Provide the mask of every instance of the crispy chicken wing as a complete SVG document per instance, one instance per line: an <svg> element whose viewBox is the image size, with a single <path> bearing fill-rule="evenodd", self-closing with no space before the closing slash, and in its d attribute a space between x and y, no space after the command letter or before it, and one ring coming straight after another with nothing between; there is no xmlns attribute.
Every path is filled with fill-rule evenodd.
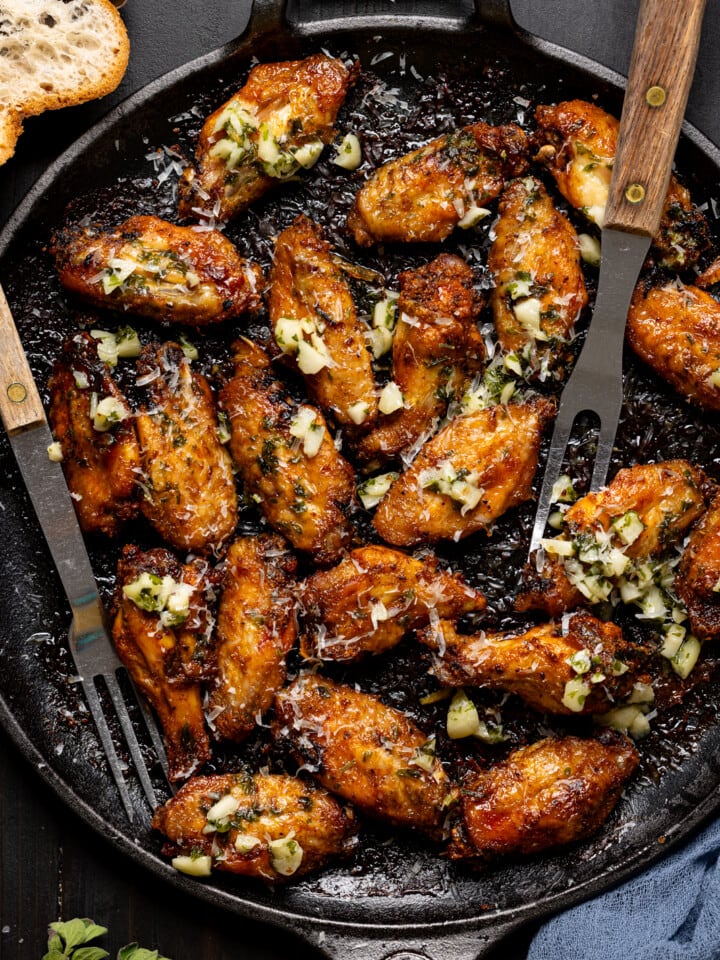
<svg viewBox="0 0 720 960"><path fill-rule="evenodd" d="M112 635L116 649L136 685L150 702L159 718L164 734L171 780L185 779L210 757L210 747L204 720L199 679L212 675L215 662L211 639L213 620L208 608L209 596L215 579L200 559L183 566L169 550L155 549L144 553L128 544L118 565L117 588Z"/></svg>
<svg viewBox="0 0 720 960"><path fill-rule="evenodd" d="M646 290L642 283L638 285L632 299L627 322L627 340L635 351L657 374L668 382L678 393L708 409L720 411L720 305L711 295L696 287L684 285L675 280Z"/></svg>
<svg viewBox="0 0 720 960"><path fill-rule="evenodd" d="M515 125L493 127L481 121L438 138L420 148L377 169L358 193L348 216L348 225L359 245L365 246L385 242L441 242L458 226L472 226L483 214L482 205L498 196L508 178L522 174L527 167L527 139L523 131Z"/></svg>
<svg viewBox="0 0 720 960"><path fill-rule="evenodd" d="M577 234L567 218L559 212L540 181L532 176L513 181L504 191L499 206L500 217L494 226L495 237L488 256L488 267L496 279L490 300L499 341L507 351L520 351L529 346L534 354L544 355L553 366L566 359L567 350L563 346L571 336L576 320L587 303L587 294L581 268Z"/></svg>
<svg viewBox="0 0 720 960"><path fill-rule="evenodd" d="M255 500L271 526L283 534L295 548L310 553L317 564L328 564L337 560L353 535L347 514L355 508L355 486L352 468L338 453L320 410L293 402L281 383L276 380L267 354L257 345L242 339L235 346L235 375L222 391L221 405L229 417L231 429L230 449L235 463L244 481L246 493Z"/></svg>
<svg viewBox="0 0 720 960"><path fill-rule="evenodd" d="M623 574L629 560L641 561L660 553L679 541L706 508L707 480L702 472L683 459L654 464L638 465L620 470L608 486L576 501L564 515L565 530L557 539L572 544L563 558L549 553L540 572L532 562L526 569L526 586L515 602L518 610L541 609L555 616L588 600L595 601L603 596L592 596L597 579L598 592L610 576Z"/></svg>
<svg viewBox="0 0 720 960"><path fill-rule="evenodd" d="M140 466L140 454L133 420L128 404L98 355L97 343L88 333L80 333L64 344L61 358L56 362L49 384L50 397L49 420L54 437L61 444L63 469L81 527L86 533L100 532L114 536L124 522L137 516L140 510L137 482ZM101 412L107 408L107 416Z"/></svg>
<svg viewBox="0 0 720 960"><path fill-rule="evenodd" d="M466 613L485 609L486 601L480 593L466 585L460 576L440 568L436 559L431 556L418 560L382 546L370 545L354 550L335 567L315 574L305 582L302 596L305 613L301 649L304 656L326 660L347 661L360 659L363 655L380 653L396 645L407 632L425 625L434 611L440 617L457 618Z"/></svg>
<svg viewBox="0 0 720 960"><path fill-rule="evenodd" d="M321 228L306 217L301 216L276 238L268 301L268 310L277 345L289 357L294 357L312 399L343 428L368 430L375 421L378 412L374 378L366 340L367 328L358 318L347 281L331 255L329 243L323 238Z"/></svg>
<svg viewBox="0 0 720 960"><path fill-rule="evenodd" d="M531 483L537 467L539 449L543 430L554 414L556 404L548 399L537 398L527 403L493 407L462 415L454 419L423 447L409 469L395 481L377 509L373 524L382 538L393 545L408 546L445 539L459 540L481 529L487 529L499 516L531 497Z"/></svg>
<svg viewBox="0 0 720 960"><path fill-rule="evenodd" d="M598 830L613 809L625 784L637 766L639 757L630 740L617 734L604 734L602 740L571 737L543 740L515 751L504 761L481 773L469 776L463 784L461 803L462 821L454 830L449 854L452 859L473 858L484 860L507 855L527 855L587 838Z"/></svg>
<svg viewBox="0 0 720 960"><path fill-rule="evenodd" d="M519 696L533 709L550 714L598 713L607 712L616 701L625 699L630 693L636 680L641 651L637 646L624 640L621 629L613 623L600 621L584 610L571 616L567 624L552 622L534 627L519 635L485 632L472 636L459 635L453 624L445 620L425 629L419 638L435 651L433 673L442 685L451 687L476 686L501 689ZM586 682L586 690L573 697L566 697L566 685L579 676Z"/></svg>
<svg viewBox="0 0 720 960"><path fill-rule="evenodd" d="M61 282L65 287L96 306L133 313L161 321L203 326L228 319L259 308L264 278L259 266L240 257L232 243L217 230L198 232L189 227L181 227L153 216L135 216L116 227L89 226L69 228L54 236L51 247Z"/></svg>
<svg viewBox="0 0 720 960"><path fill-rule="evenodd" d="M142 504L143 513L163 538L176 549L203 552L218 550L234 531L238 520L237 497L230 456L218 438L217 414L211 390L206 378L193 372L181 348L173 342L145 347L138 361L138 374L147 379L148 401L136 420L143 462L145 495Z"/></svg>
<svg viewBox="0 0 720 960"><path fill-rule="evenodd" d="M294 643L297 635L293 589L296 561L288 551L285 541L276 534L237 539L230 545L224 563L223 590L218 612L216 649L218 666L217 678L210 692L208 708L219 736L241 742L254 728L273 701L276 691L282 687L286 677L285 656Z"/></svg>
<svg viewBox="0 0 720 960"><path fill-rule="evenodd" d="M716 637L720 635L720 497L716 497L708 510L693 529L682 557L675 582L675 590L687 609L692 632L702 638Z"/></svg>
<svg viewBox="0 0 720 960"><path fill-rule="evenodd" d="M351 810L343 807L321 787L300 779L286 775L236 773L194 778L153 815L152 825L169 839L162 852L179 857L172 862L178 870L208 876L212 868L275 883L316 870L335 858L349 855L356 845L357 824Z"/></svg>
<svg viewBox="0 0 720 960"><path fill-rule="evenodd" d="M196 154L197 169L190 167L185 170L178 184L180 215L187 218L216 217L224 222L244 210L255 200L302 168L311 167L334 134L333 125L354 75L341 61L323 54L316 54L303 60L260 64L251 70L246 83L234 96L208 117L201 131Z"/></svg>
<svg viewBox="0 0 720 960"><path fill-rule="evenodd" d="M309 765L323 786L354 804L367 814L400 826L415 828L440 839L446 806L452 801L451 785L434 751L434 743L400 711L386 706L375 697L307 672L276 696L275 735L289 744L298 762Z"/></svg>
<svg viewBox="0 0 720 960"><path fill-rule="evenodd" d="M552 106L542 105L535 110L538 129L534 140L540 148L536 158L545 164L555 179L560 191L573 207L581 210L589 220L602 227L617 142L619 123L615 118L594 104L579 99ZM672 176L659 231L653 242L660 266L678 269L690 267L709 245L708 223L701 211L693 205L688 191Z"/></svg>
<svg viewBox="0 0 720 960"><path fill-rule="evenodd" d="M425 432L431 430L446 411L449 401L460 394L465 384L480 368L485 357L484 342L475 324L483 301L473 288L474 279L471 268L458 256L442 254L434 260L416 269L404 271L399 277L398 321L393 340L392 357L392 379L400 388L404 404L402 408L382 418L380 424L356 445L358 460L373 468L392 458L415 443Z"/></svg>

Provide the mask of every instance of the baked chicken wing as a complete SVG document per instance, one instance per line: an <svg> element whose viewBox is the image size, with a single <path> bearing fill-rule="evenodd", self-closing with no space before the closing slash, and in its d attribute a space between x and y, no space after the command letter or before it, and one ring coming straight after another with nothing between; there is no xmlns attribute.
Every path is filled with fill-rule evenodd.
<svg viewBox="0 0 720 960"><path fill-rule="evenodd" d="M377 169L358 193L348 216L348 226L361 247L384 242L441 242L458 226L469 227L485 214L483 205L498 196L507 180L524 172L527 167L527 139L523 131L515 125L493 127L482 121L437 138L424 146Z"/></svg>
<svg viewBox="0 0 720 960"><path fill-rule="evenodd" d="M217 230L198 231L176 225L153 216L134 216L114 228L91 226L68 228L54 236L51 248L62 285L97 307L130 312L156 320L198 326L216 323L257 309L261 303L263 276L259 266L240 257L232 243Z"/></svg>
<svg viewBox="0 0 720 960"><path fill-rule="evenodd" d="M675 582L675 590L687 609L692 632L703 639L720 636L720 497L716 497L708 510L692 530L681 560Z"/></svg>
<svg viewBox="0 0 720 960"><path fill-rule="evenodd" d="M482 861L502 856L527 855L587 838L600 828L612 811L625 785L637 766L639 757L630 740L617 734L605 734L602 740L572 737L545 739L512 752L507 760L481 773L469 776L463 784L460 803L461 821L454 829L449 854L452 859L472 858Z"/></svg>
<svg viewBox="0 0 720 960"><path fill-rule="evenodd" d="M309 168L317 161L324 145L332 139L335 119L344 101L354 73L339 60L323 54L316 54L303 60L259 64L251 70L246 83L235 95L207 118L201 131L196 154L197 166L185 169L178 186L180 216L188 218L213 217L226 222L268 191L303 168Z"/></svg>
<svg viewBox="0 0 720 960"><path fill-rule="evenodd" d="M162 848L165 854L174 857L173 864L179 871L206 877L214 869L276 883L306 874L337 858L349 855L356 845L357 825L351 810L343 807L323 789L304 780L285 775L242 773L193 778L153 815L152 826L171 841Z"/></svg>
<svg viewBox="0 0 720 960"><path fill-rule="evenodd" d="M368 815L401 826L414 828L440 839L446 809L453 796L450 783L440 762L434 755L434 740L429 738L399 710L386 706L375 697L308 672L300 676L276 697L275 735L289 745L298 762L308 766L323 786L352 803Z"/></svg>
<svg viewBox="0 0 720 960"><path fill-rule="evenodd" d="M631 570L631 561L640 562L660 553L679 541L705 509L707 481L702 472L683 459L621 469L606 488L579 499L570 506L564 516L565 531L557 538L562 544L554 553L552 541L546 546L546 558L540 571L534 563L528 564L526 586L515 601L518 610L540 609L554 616L588 601L595 602L607 599L613 582Z"/></svg>
<svg viewBox="0 0 720 960"><path fill-rule="evenodd" d="M602 227L616 149L619 123L615 118L594 104L579 99L552 106L542 105L535 110L538 127L535 139L540 148L537 157L551 172L560 191L573 207L582 211L590 221ZM672 176L659 231L653 242L660 266L678 269L690 267L709 245L708 225L704 215L692 202L688 191Z"/></svg>
<svg viewBox="0 0 720 960"><path fill-rule="evenodd" d="M321 228L306 217L301 216L276 238L268 301L268 310L277 345L288 358L293 358L304 379L311 398L341 426L352 431L369 429L377 418L378 408L370 355L366 340L367 328L358 318L347 281L332 257L329 243L323 238Z"/></svg>
<svg viewBox="0 0 720 960"><path fill-rule="evenodd" d="M208 608L210 592L215 582L201 560L183 566L169 550L155 549L144 553L134 546L126 546L118 566L115 614L112 629L113 642L134 683L149 701L157 714L164 734L171 780L183 779L189 776L210 757L211 753L203 712L201 687L199 681L212 675L215 662L212 640L213 621Z"/></svg>
<svg viewBox="0 0 720 960"><path fill-rule="evenodd" d="M627 322L627 340L634 350L660 377L664 379L681 395L711 410L720 410L720 304L709 294L695 286L686 286L675 280L647 289L641 283L636 289L632 299Z"/></svg>
<svg viewBox="0 0 720 960"><path fill-rule="evenodd" d="M579 612L569 618L567 624L552 622L534 627L519 635L485 632L473 636L459 635L452 623L443 620L423 631L420 639L435 651L433 673L443 686L496 688L518 695L533 709L550 714L603 713L630 694L637 677L640 649L624 640L621 629L611 622L603 622L586 612Z"/></svg>
<svg viewBox="0 0 720 960"><path fill-rule="evenodd" d="M338 453L320 410L295 403L274 375L269 358L261 348L248 340L241 340L235 346L235 374L222 391L220 403L229 418L231 432L230 447L233 459L243 479L246 492L256 503L272 527L284 535L294 547L310 554L316 563L328 564L337 560L353 535L348 515L355 507L355 486L352 468Z"/></svg>
<svg viewBox="0 0 720 960"><path fill-rule="evenodd" d="M581 266L577 235L569 220L559 212L541 182L532 176L514 180L505 190L499 204L499 217L494 226L495 237L488 256L488 266L496 281L490 299L498 339L507 352L529 349L535 366L538 356L546 356L551 367L564 359L567 352L565 345L572 335L575 323L588 300Z"/></svg>
<svg viewBox="0 0 720 960"><path fill-rule="evenodd" d="M138 372L146 383L149 399L135 420L142 454L144 495L142 512L164 540L177 549L200 552L217 551L234 531L238 520L237 497L230 455L218 438L218 420L212 392L206 378L192 371L189 361L176 343L146 346L138 361Z"/></svg>
<svg viewBox="0 0 720 960"><path fill-rule="evenodd" d="M356 444L356 454L359 460L370 467L378 466L414 444L422 435L431 430L444 414L450 401L461 394L465 384L480 368L485 357L484 342L475 324L483 302L473 287L474 279L471 268L458 256L442 254L433 261L416 269L404 271L399 277L398 320L393 339L392 354L392 380L401 390L403 407L382 417L378 426Z"/></svg>
<svg viewBox="0 0 720 960"><path fill-rule="evenodd" d="M87 533L101 532L109 536L115 535L124 522L137 516L140 508L137 482L140 471L140 453L132 414L126 400L98 355L98 342L86 333L80 333L64 344L61 357L55 364L49 384L50 399L49 420L53 435L61 447L63 469L81 527Z"/></svg>
<svg viewBox="0 0 720 960"><path fill-rule="evenodd" d="M456 417L423 447L409 469L394 482L378 507L372 524L385 541L400 547L441 540L459 540L479 530L489 528L496 519L531 496L531 484L537 467L539 448L544 428L555 412L555 403L542 397L527 403L495 406Z"/></svg>
<svg viewBox="0 0 720 960"><path fill-rule="evenodd" d="M301 650L304 656L326 660L347 661L359 659L365 654L377 654L395 646L407 632L425 625L432 614L453 619L466 613L485 609L486 601L480 593L466 585L460 576L441 569L433 556L418 560L382 546L370 545L351 551L336 567L313 574L305 583L302 598L305 611Z"/></svg>
<svg viewBox="0 0 720 960"><path fill-rule="evenodd" d="M223 590L218 610L216 643L217 677L209 693L208 711L219 736L241 742L255 727L273 701L276 692L284 684L286 676L285 658L297 635L293 589L296 563L282 538L276 535L239 538L231 544L224 561Z"/></svg>

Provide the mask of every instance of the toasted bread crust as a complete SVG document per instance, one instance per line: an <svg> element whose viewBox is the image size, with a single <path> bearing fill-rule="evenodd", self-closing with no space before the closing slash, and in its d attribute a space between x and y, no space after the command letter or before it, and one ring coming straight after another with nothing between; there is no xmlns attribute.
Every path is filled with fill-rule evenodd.
<svg viewBox="0 0 720 960"><path fill-rule="evenodd" d="M23 128L23 119L50 110L78 104L106 95L115 89L123 78L129 58L129 41L124 23L110 0L15 0L10 21L0 46L0 165L11 157Z"/></svg>

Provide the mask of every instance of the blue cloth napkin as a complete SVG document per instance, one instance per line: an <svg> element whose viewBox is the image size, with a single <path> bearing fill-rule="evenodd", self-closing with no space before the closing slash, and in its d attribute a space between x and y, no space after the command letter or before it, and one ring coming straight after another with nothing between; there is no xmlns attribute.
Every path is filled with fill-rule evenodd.
<svg viewBox="0 0 720 960"><path fill-rule="evenodd" d="M552 919L542 927L531 944L527 960L629 960L718 960L720 956L720 819L708 826L688 844L675 851L644 873L592 901L580 905Z"/></svg>

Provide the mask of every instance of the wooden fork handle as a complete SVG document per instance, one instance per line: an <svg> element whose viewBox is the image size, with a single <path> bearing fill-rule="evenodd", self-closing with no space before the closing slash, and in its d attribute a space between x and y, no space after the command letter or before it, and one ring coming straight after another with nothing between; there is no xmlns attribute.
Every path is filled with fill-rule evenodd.
<svg viewBox="0 0 720 960"><path fill-rule="evenodd" d="M605 226L650 236L657 233L671 173L671 169L694 72L706 0L641 0L613 172L605 217Z"/></svg>
<svg viewBox="0 0 720 960"><path fill-rule="evenodd" d="M40 397L3 290L0 286L0 416L9 435L45 422L45 416Z"/></svg>

